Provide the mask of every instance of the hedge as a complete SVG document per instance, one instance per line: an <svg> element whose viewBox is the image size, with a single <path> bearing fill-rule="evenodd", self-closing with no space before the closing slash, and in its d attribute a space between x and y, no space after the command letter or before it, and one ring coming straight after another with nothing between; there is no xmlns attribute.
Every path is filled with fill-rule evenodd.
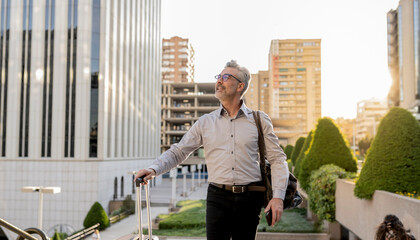
<svg viewBox="0 0 420 240"><path fill-rule="evenodd" d="M288 146L287 144L284 151L287 156L287 159L291 159L292 152L294 148L292 145L288 144Z"/></svg>
<svg viewBox="0 0 420 240"><path fill-rule="evenodd" d="M299 155L306 138L305 137L301 137L296 141L295 146L291 155L291 159L294 166L296 163L296 161Z"/></svg>
<svg viewBox="0 0 420 240"><path fill-rule="evenodd" d="M83 225L86 229L98 223L100 223L99 230L103 230L107 228L110 224L109 219L105 211L99 202L95 202L87 214L84 220Z"/></svg>
<svg viewBox="0 0 420 240"><path fill-rule="evenodd" d="M332 164L328 164L323 166L317 170L313 171L310 177L309 205L311 210L322 220L326 220L330 222L335 222L335 211L336 209L335 200L336 180L339 178L354 178L356 173L348 173L343 169L339 167Z"/></svg>
<svg viewBox="0 0 420 240"><path fill-rule="evenodd" d="M294 175L299 179L299 173L301 169L301 164L306 154L306 152L309 148L312 140L313 131L310 131L308 135L305 139L304 143L297 159L296 160L294 171Z"/></svg>
<svg viewBox="0 0 420 240"><path fill-rule="evenodd" d="M367 199L371 199L375 190L382 190L392 192L420 192L420 126L411 113L401 108L393 107L381 121L376 135L367 153L366 160L362 169L354 191L356 197Z"/></svg>
<svg viewBox="0 0 420 240"><path fill-rule="evenodd" d="M194 228L205 227L206 201L204 200L197 201L189 200L185 201L181 201L177 203L177 207L182 207L178 213L174 213L167 215L159 215L160 218L163 218L163 220L159 222L159 230L166 229L187 229Z"/></svg>
<svg viewBox="0 0 420 240"><path fill-rule="evenodd" d="M313 171L318 169L322 166L328 164L333 164L342 168L350 172L357 172L357 164L356 159L347 144L338 128L334 123L331 118L325 117L318 120L318 123L309 149L301 164L301 170L299 173L299 178L302 188L309 192L309 178L312 172Z"/></svg>

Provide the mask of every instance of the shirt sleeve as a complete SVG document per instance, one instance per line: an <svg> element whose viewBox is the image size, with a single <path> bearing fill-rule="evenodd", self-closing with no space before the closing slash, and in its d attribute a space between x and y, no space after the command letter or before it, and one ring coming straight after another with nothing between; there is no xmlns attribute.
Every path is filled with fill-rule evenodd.
<svg viewBox="0 0 420 240"><path fill-rule="evenodd" d="M273 127L271 120L268 115L260 111L260 113L266 148L266 153L267 159L271 166L272 185L273 193L273 198L280 198L284 200L288 182L289 171L288 166L286 161L287 157L283 150L280 146L279 141L277 137L274 132Z"/></svg>
<svg viewBox="0 0 420 240"><path fill-rule="evenodd" d="M157 176L167 172L171 169L175 167L179 164L186 160L188 156L202 145L202 139L200 131L199 123L199 119L191 128L182 138L180 142L172 145L170 148L153 161L152 165L148 167L155 170Z"/></svg>

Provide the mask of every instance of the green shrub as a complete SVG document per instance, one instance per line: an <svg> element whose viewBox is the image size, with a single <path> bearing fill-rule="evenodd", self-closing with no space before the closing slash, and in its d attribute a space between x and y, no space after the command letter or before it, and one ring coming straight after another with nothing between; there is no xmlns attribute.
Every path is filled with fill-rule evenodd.
<svg viewBox="0 0 420 240"><path fill-rule="evenodd" d="M296 141L295 146L291 155L291 156L290 160L291 159L294 166L295 166L296 162L297 159L299 155L306 138L305 137L301 137Z"/></svg>
<svg viewBox="0 0 420 240"><path fill-rule="evenodd" d="M160 218L163 218L163 220L159 222L159 229L179 229L194 228L205 227L206 204L205 200L201 200L197 201L188 200L186 201L181 201L176 205L181 207L178 213L174 213L167 215L159 215Z"/></svg>
<svg viewBox="0 0 420 240"><path fill-rule="evenodd" d="M309 149L301 165L301 170L299 173L299 178L302 188L309 192L309 178L312 172L313 171L318 169L322 166L328 164L333 164L342 168L350 172L357 172L357 165L355 157L351 151L338 128L330 118L325 117L318 120L318 123Z"/></svg>
<svg viewBox="0 0 420 240"><path fill-rule="evenodd" d="M87 214L84 220L83 225L85 228L88 228L96 224L96 223L100 223L99 230L103 230L107 228L110 224L109 219L105 211L99 202L95 202Z"/></svg>
<svg viewBox="0 0 420 240"><path fill-rule="evenodd" d="M65 238L62 238L59 232L55 231L55 232L51 240L62 240Z"/></svg>
<svg viewBox="0 0 420 240"><path fill-rule="evenodd" d="M289 159L286 161L288 165L289 171L291 171L293 166L292 161L293 160Z"/></svg>
<svg viewBox="0 0 420 240"><path fill-rule="evenodd" d="M330 222L335 222L335 200L336 180L339 178L354 178L356 173L348 173L343 169L332 164L323 165L323 166L317 170L313 171L310 177L309 205L311 210L322 220L326 220Z"/></svg>
<svg viewBox="0 0 420 240"><path fill-rule="evenodd" d="M291 157L294 147L292 145L288 144L285 148L284 151L287 156L287 159L291 159Z"/></svg>
<svg viewBox="0 0 420 240"><path fill-rule="evenodd" d="M310 131L307 137L306 137L303 145L297 159L296 159L294 171L294 175L298 178L299 178L299 173L301 169L301 164L306 154L306 152L309 148L312 140L313 131Z"/></svg>
<svg viewBox="0 0 420 240"><path fill-rule="evenodd" d="M390 110L382 120L379 126L378 131L367 153L366 160L362 169L354 191L355 195L360 198L371 199L375 190L383 190L393 192L420 192L420 128L419 124L409 111L395 107Z"/></svg>

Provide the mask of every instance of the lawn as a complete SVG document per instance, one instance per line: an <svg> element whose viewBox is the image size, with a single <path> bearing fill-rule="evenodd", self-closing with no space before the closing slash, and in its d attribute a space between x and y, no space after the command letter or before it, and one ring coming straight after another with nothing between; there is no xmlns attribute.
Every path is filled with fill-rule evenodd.
<svg viewBox="0 0 420 240"><path fill-rule="evenodd" d="M206 237L205 221L206 203L204 200L195 201L191 200L177 202L177 206L182 208L178 213L164 214L157 216L162 219L159 224L159 230L154 230L152 234L160 236L177 236L200 237ZM258 227L258 231L265 232L286 232L299 233L320 232L314 224L305 219L306 209L302 208L297 208L284 211L281 221L277 223L274 227L268 227L265 218L263 217ZM261 216L265 216L264 215L263 211Z"/></svg>

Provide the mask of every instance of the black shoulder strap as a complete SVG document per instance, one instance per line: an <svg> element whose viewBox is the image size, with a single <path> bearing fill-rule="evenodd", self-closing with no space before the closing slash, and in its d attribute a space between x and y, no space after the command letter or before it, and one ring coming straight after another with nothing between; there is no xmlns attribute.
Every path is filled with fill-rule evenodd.
<svg viewBox="0 0 420 240"><path fill-rule="evenodd" d="M266 150L265 145L263 132L261 122L259 110L257 114L256 111L253 111L253 115L258 131L258 141L260 157L260 164L261 170L262 168L265 173L265 160Z"/></svg>

